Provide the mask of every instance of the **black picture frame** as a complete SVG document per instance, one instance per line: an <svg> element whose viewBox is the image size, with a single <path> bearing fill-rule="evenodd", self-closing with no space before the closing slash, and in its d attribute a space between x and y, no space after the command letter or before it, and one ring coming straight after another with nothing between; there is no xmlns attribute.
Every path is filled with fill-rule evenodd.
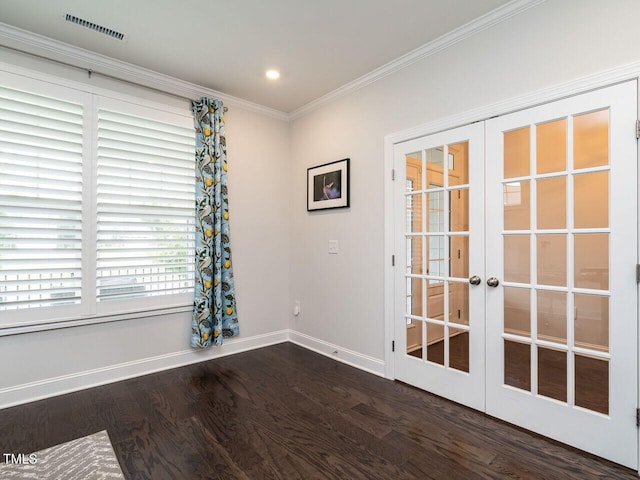
<svg viewBox="0 0 640 480"><path fill-rule="evenodd" d="M308 168L307 171L307 211L312 211L343 208L348 208L350 205L350 194L349 190L350 180L350 158L340 160Z"/></svg>

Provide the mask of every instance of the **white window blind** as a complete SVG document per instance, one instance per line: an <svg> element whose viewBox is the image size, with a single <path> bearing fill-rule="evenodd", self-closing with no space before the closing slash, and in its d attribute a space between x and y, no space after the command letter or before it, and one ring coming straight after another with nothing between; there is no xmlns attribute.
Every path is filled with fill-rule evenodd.
<svg viewBox="0 0 640 480"><path fill-rule="evenodd" d="M192 125L164 121L158 117L151 118L100 107L98 111L97 163L97 248L96 293L98 302L191 292L193 287L194 225L194 131Z"/></svg>
<svg viewBox="0 0 640 480"><path fill-rule="evenodd" d="M81 303L82 275L83 114L82 104L7 88L0 86L0 311Z"/></svg>
<svg viewBox="0 0 640 480"><path fill-rule="evenodd" d="M0 71L0 330L74 321L90 322L161 309L188 307L192 301L194 268L195 134L190 109L123 96L123 100L85 91L63 81L58 83Z"/></svg>

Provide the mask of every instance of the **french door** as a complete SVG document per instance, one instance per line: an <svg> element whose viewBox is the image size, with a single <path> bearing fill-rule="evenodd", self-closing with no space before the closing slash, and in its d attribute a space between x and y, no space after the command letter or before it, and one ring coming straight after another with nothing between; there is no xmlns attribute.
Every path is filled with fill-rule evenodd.
<svg viewBox="0 0 640 480"><path fill-rule="evenodd" d="M484 291L479 282L484 270L484 247L483 124L475 124L404 143L396 147L395 168L405 183L396 186L397 217L403 227L396 229L396 245L400 245L395 278L397 288L395 324L396 378L474 408L483 410L485 398L484 359L485 342ZM469 282L469 276L477 276L478 282L475 286Z"/></svg>
<svg viewBox="0 0 640 480"><path fill-rule="evenodd" d="M395 272L395 377L400 380L637 470L638 466L638 433L635 419L638 400L638 289L635 276L638 255L637 144L633 129L637 115L637 83L629 82L395 145L394 168L404 182L395 185L396 256L402 260Z"/></svg>

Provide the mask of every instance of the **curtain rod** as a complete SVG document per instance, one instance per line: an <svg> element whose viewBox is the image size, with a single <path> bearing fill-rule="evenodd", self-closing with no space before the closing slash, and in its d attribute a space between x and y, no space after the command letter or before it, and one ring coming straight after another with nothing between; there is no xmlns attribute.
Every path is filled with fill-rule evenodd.
<svg viewBox="0 0 640 480"><path fill-rule="evenodd" d="M118 77L113 75L101 72L88 68L83 67L60 60L55 59L17 48L4 45L0 45L0 47L16 52L54 63L86 72L89 78L95 74L110 79L118 81L164 94L172 96L176 98L186 100L190 102L194 99L165 90ZM225 113L228 111L228 107L223 107Z"/></svg>

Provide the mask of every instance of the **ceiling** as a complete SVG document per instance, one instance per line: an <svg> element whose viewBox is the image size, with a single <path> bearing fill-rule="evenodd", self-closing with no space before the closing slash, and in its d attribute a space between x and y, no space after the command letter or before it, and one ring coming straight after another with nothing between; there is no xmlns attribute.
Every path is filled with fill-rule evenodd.
<svg viewBox="0 0 640 480"><path fill-rule="evenodd" d="M509 2L509 0L237 0L233 1L155 0L0 0L0 22L196 84L211 89L287 113L291 112L323 96ZM120 41L64 21L66 13L125 34L125 41ZM265 79L265 70L276 67L282 74L278 81Z"/></svg>

